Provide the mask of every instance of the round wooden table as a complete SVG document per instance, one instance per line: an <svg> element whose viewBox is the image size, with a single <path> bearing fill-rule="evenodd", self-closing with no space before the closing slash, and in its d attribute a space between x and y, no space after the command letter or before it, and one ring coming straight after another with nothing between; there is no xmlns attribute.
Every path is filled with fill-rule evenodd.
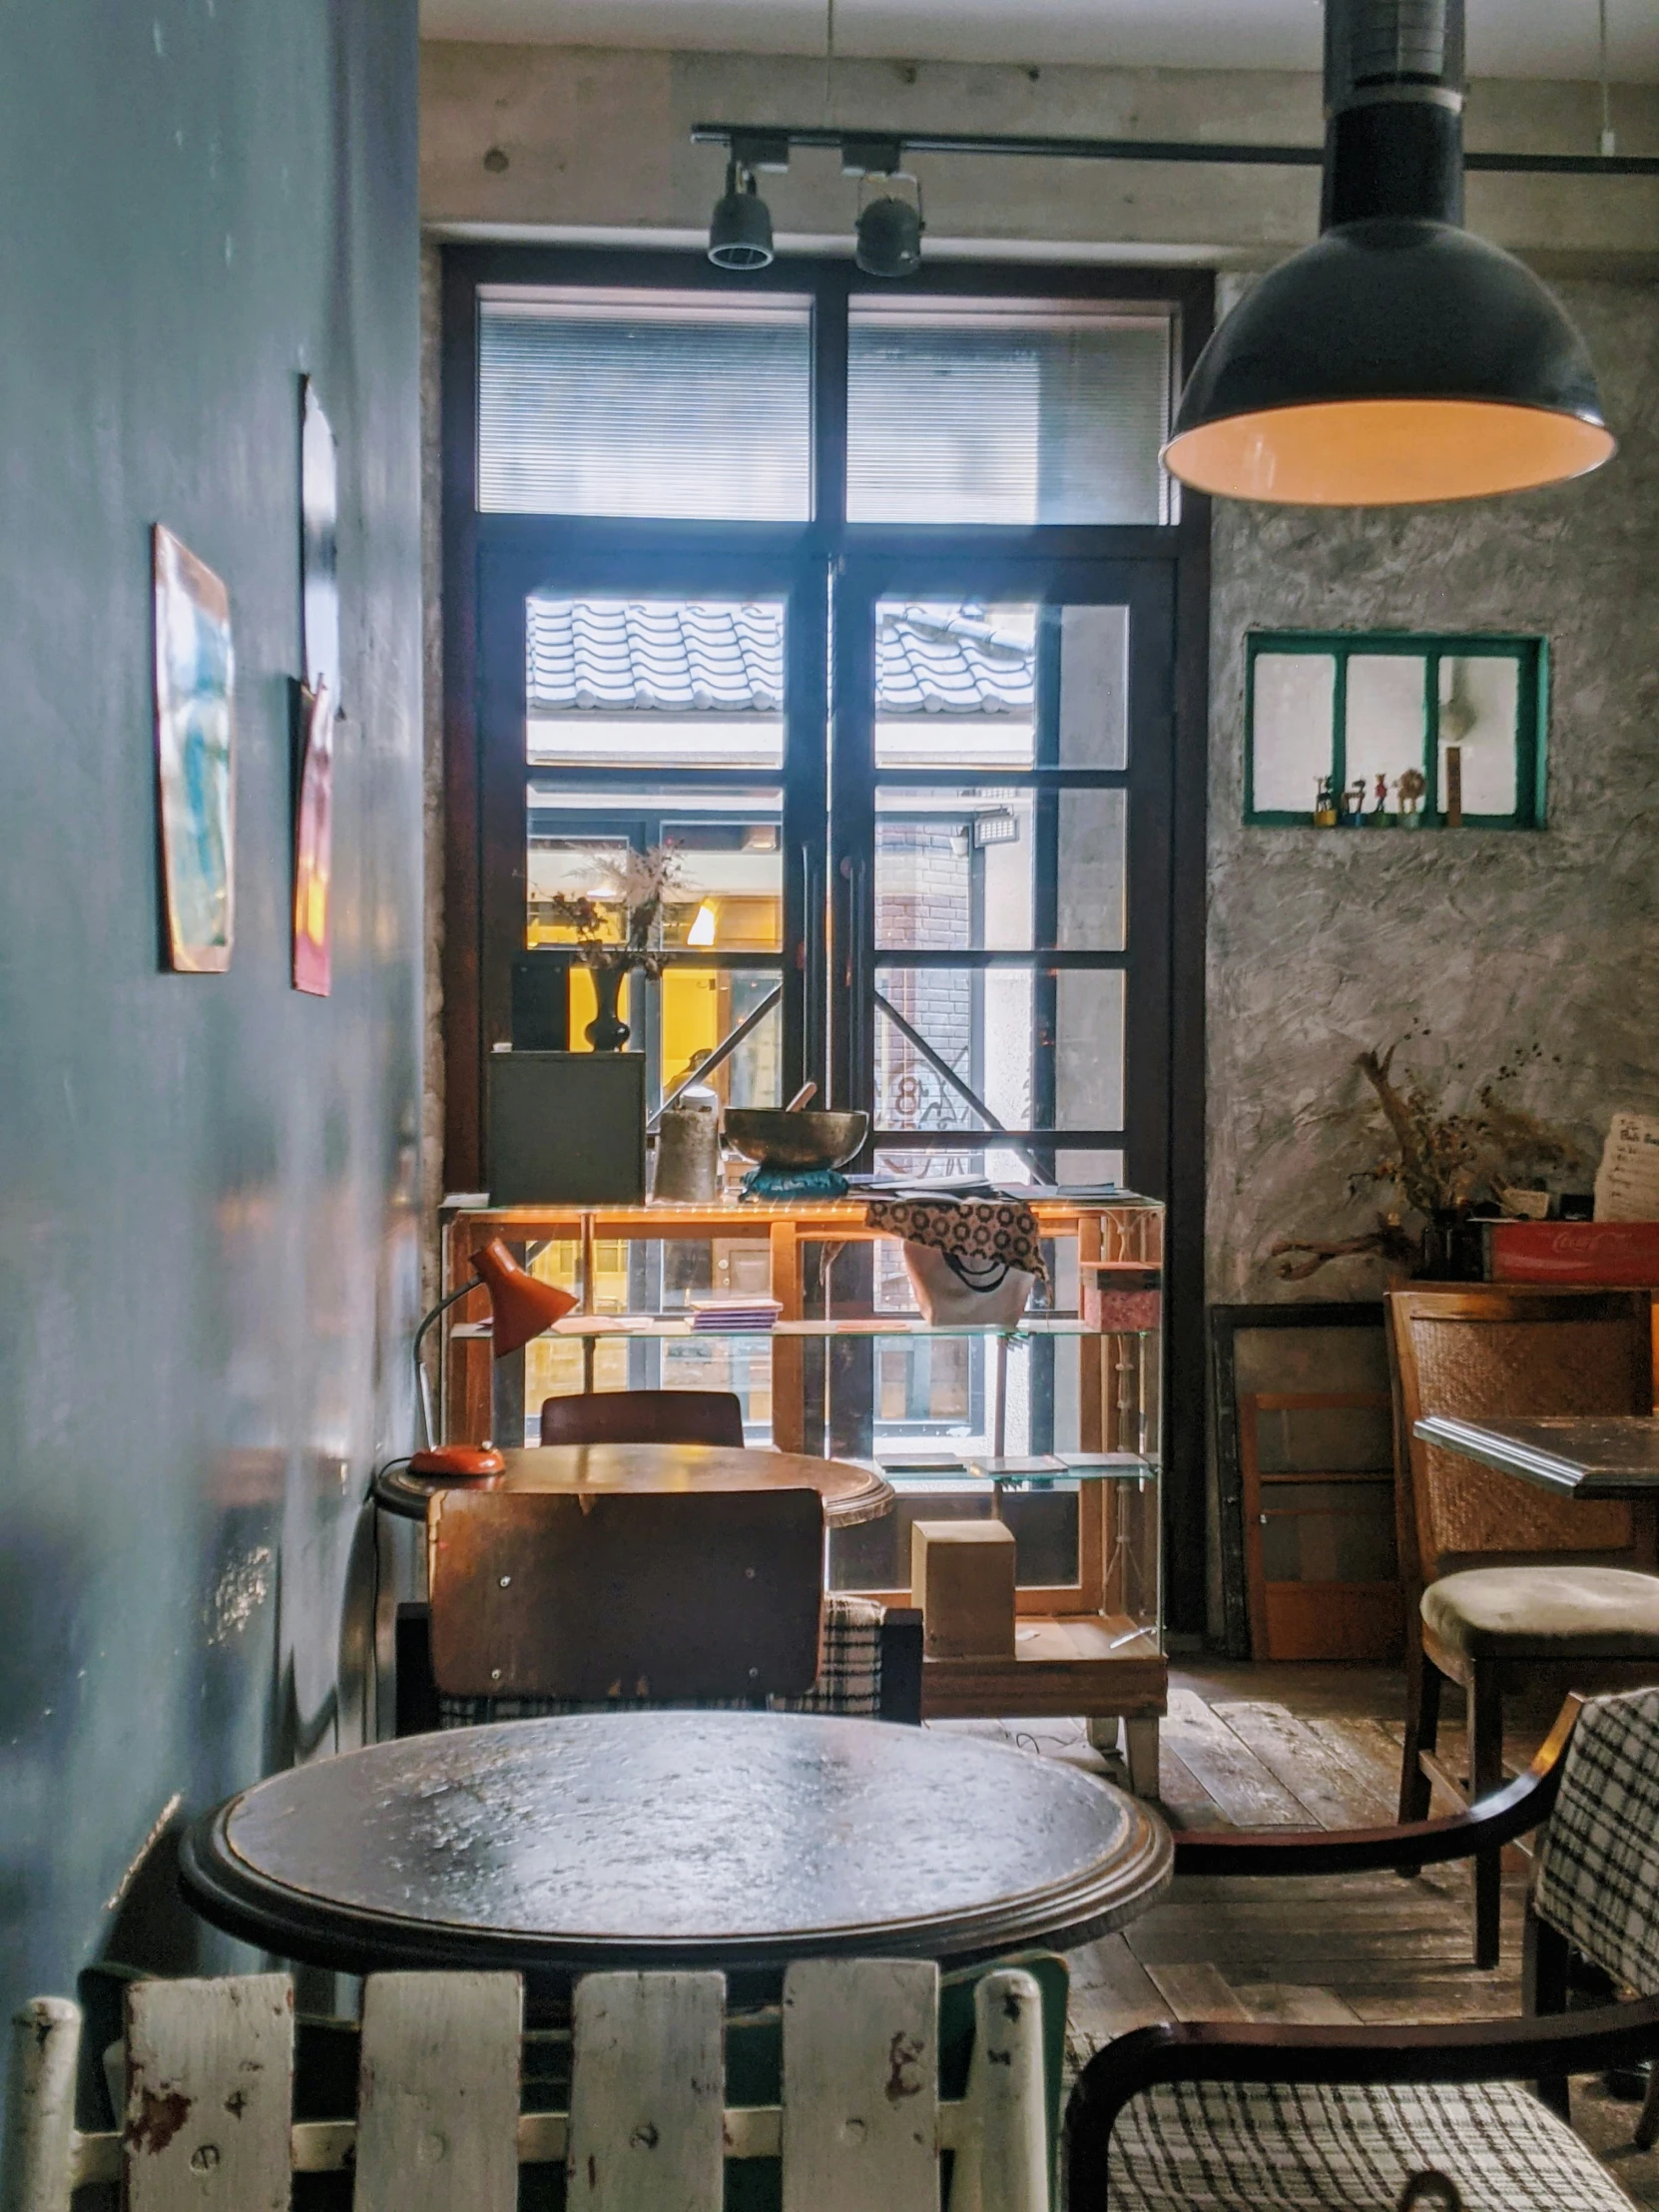
<svg viewBox="0 0 1659 2212"><path fill-rule="evenodd" d="M512 1722L379 1744L278 1775L245 1792L194 1826L183 1843L183 1883L197 1910L222 1929L280 1955L355 1973L400 1967L515 1968L546 1989L590 1968L703 1965L772 1978L796 1957L890 1954L968 1963L1037 1943L1072 1946L1137 1918L1170 1884L1173 1846L1161 1819L1138 1801L1063 1764L979 1739L857 1719L707 1711L631 1712Z"/></svg>
<svg viewBox="0 0 1659 2212"><path fill-rule="evenodd" d="M423 1519L428 1498L437 1491L452 1488L575 1493L618 1492L741 1491L780 1488L817 1488L823 1499L827 1524L838 1528L879 1517L891 1508L895 1494L878 1470L850 1462L773 1450L688 1443L601 1443L504 1449L505 1473L455 1482L412 1474L400 1463L375 1475L373 1493L378 1504L404 1516Z"/></svg>

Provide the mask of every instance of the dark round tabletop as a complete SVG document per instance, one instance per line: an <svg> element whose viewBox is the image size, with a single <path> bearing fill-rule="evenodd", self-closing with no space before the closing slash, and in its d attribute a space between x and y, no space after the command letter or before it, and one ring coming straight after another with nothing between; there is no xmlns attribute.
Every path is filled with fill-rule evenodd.
<svg viewBox="0 0 1659 2212"><path fill-rule="evenodd" d="M409 1517L423 1518L428 1497L444 1488L527 1490L579 1493L626 1491L746 1490L812 1487L820 1491L829 1525L844 1526L876 1518L892 1507L893 1490L877 1469L852 1462L774 1450L685 1443L598 1443L504 1449L505 1473L455 1482L412 1474L400 1463L376 1474L373 1493L380 1506Z"/></svg>
<svg viewBox="0 0 1659 2212"><path fill-rule="evenodd" d="M182 1857L186 1894L209 1921L277 1954L355 1972L410 1966L518 1969L546 1983L592 1967L702 1965L776 1972L797 1956L897 1954L964 1963L1039 1942L1070 1947L1137 1918L1167 1889L1173 1849L1161 1820L1136 1800L1061 1763L967 1736L857 1719L706 1711L630 1712L511 1722L384 1743L277 1775L233 1799L188 1832Z"/></svg>

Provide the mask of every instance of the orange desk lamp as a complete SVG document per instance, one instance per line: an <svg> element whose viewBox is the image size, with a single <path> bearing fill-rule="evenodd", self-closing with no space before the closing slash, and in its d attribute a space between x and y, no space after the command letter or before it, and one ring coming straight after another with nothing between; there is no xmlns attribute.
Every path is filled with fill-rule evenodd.
<svg viewBox="0 0 1659 2212"><path fill-rule="evenodd" d="M409 1460L410 1473L459 1479L502 1473L506 1463L492 1443L480 1445L435 1443L430 1385L420 1358L425 1334L449 1307L482 1286L488 1291L491 1309L494 1358L499 1361L527 1345L575 1308L577 1300L570 1292L539 1279L520 1266L503 1240L495 1237L473 1256L474 1278L440 1300L421 1321L414 1340L413 1353L422 1422L423 1445Z"/></svg>

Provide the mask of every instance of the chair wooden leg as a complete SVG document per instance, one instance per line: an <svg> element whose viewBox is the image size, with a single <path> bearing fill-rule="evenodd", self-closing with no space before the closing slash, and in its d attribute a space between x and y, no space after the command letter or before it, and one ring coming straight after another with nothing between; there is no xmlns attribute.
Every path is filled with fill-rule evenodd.
<svg viewBox="0 0 1659 2212"><path fill-rule="evenodd" d="M1436 1746L1442 1682L1442 1676L1416 1640L1409 1648L1407 1663L1407 1720L1401 1768L1398 1818L1402 1823L1427 1819L1430 1809L1430 1790L1427 1776L1421 1770L1421 1755L1432 1754Z"/></svg>
<svg viewBox="0 0 1659 2212"><path fill-rule="evenodd" d="M1565 1936L1537 1916L1529 1897L1525 1915L1522 1983L1524 2012L1531 2018L1564 2013L1568 2003L1570 1946ZM1570 2119L1568 2083L1564 2074L1541 2077L1534 2084L1539 2099L1565 2120Z"/></svg>
<svg viewBox="0 0 1659 2212"><path fill-rule="evenodd" d="M1469 1796L1476 1802L1494 1792L1502 1782L1503 1728L1501 1678L1495 1666L1471 1664L1467 1701L1469 1738ZM1476 1854L1474 1865L1475 1923L1475 1964L1489 1968L1498 1962L1500 1946L1501 1847Z"/></svg>
<svg viewBox="0 0 1659 2212"><path fill-rule="evenodd" d="M1651 2150L1659 2139L1659 2064L1651 2069L1641 2112L1634 2129L1633 2140L1636 2147L1644 2152Z"/></svg>

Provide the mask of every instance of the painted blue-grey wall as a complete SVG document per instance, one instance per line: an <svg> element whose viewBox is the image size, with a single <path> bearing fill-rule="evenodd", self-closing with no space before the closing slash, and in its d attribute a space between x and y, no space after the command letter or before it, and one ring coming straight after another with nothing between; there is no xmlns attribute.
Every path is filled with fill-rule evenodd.
<svg viewBox="0 0 1659 2212"><path fill-rule="evenodd" d="M226 1953L170 1904L166 1841L116 1901L148 1835L175 1795L188 1815L268 1769L361 1733L361 1678L348 1595L367 1471L409 1431L403 1356L416 1286L417 1021L421 986L415 0L0 0L0 1999L73 1988L78 1968L104 1954L177 1968ZM229 583L238 660L236 953L226 977L170 975L158 969L148 532L161 519ZM340 439L345 710L336 781L334 992L323 1002L289 989L290 786L287 685L298 672L297 387L311 373Z"/></svg>

